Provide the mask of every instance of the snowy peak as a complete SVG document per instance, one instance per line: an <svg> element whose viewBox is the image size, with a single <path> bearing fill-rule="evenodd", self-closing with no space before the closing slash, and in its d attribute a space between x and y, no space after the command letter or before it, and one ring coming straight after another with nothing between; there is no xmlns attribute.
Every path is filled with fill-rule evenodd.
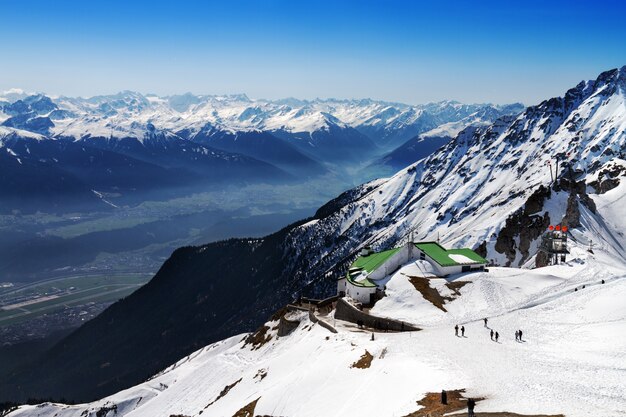
<svg viewBox="0 0 626 417"><path fill-rule="evenodd" d="M123 91L117 94L96 96L89 98L60 97L53 100L42 95L23 97L10 93L1 97L0 106L5 108L3 119L29 112L56 121L51 125L42 127L40 121L32 126L21 123L22 128L37 129L42 133L49 128L51 135L67 137L122 136L136 134L126 128L129 122L153 123L156 127L174 131L198 131L208 122L222 130L237 131L263 130L291 133L312 133L332 129L356 129L380 146L398 146L407 139L443 124L452 122L465 125L469 122L490 122L497 116L504 114L518 114L523 108L518 105L494 106L487 104L464 104L449 101L415 106L366 99L360 100L317 99L313 100L284 99L280 100L252 100L244 94L217 96L199 96L189 93L164 97L143 94L131 91ZM465 120L473 114L473 120Z"/></svg>
<svg viewBox="0 0 626 417"><path fill-rule="evenodd" d="M597 91L601 89L606 89L606 94L609 95L619 93L623 95L626 94L626 65L618 69L614 69L601 73L598 77L595 82L594 87Z"/></svg>

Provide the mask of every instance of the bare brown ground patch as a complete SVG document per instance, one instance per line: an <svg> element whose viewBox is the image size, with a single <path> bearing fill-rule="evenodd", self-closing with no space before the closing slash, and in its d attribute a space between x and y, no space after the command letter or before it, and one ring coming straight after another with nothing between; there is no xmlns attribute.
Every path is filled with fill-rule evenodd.
<svg viewBox="0 0 626 417"><path fill-rule="evenodd" d="M419 410L405 416L406 417L439 417L449 413L461 410L467 407L467 399L462 396L466 390L462 389L460 390L456 390L446 391L447 395L447 404L445 405L441 403L441 393L427 393L424 398L416 403L423 407ZM474 399L477 403L483 399Z"/></svg>
<svg viewBox="0 0 626 417"><path fill-rule="evenodd" d="M446 391L447 395L447 405L441 404L441 393L427 393L424 398L417 402L422 408L403 417L443 417L444 415L448 417L463 417L467 415L466 413L460 413L450 414L467 408L467 398L464 397L465 389ZM482 417L565 417L562 415L525 415L509 412L480 412L475 410L476 415ZM485 398L474 398L477 404Z"/></svg>
<svg viewBox="0 0 626 417"><path fill-rule="evenodd" d="M445 312L447 311L444 306L446 299L440 295L440 294L437 290L430 286L430 279L426 278L414 277L409 277L409 280L416 290L420 292L425 299L430 302L436 307Z"/></svg>
<svg viewBox="0 0 626 417"><path fill-rule="evenodd" d="M452 301L460 295L459 289L470 282L467 281L459 281L449 282L445 284L449 289L453 291L453 296L443 296L434 288L430 286L430 279L428 278L409 276L409 280L416 290L420 292L425 299L430 302L436 307L445 312L447 312L444 306L445 303Z"/></svg>
<svg viewBox="0 0 626 417"><path fill-rule="evenodd" d="M243 339L241 339L245 342L242 348L245 348L248 344L252 345L252 350L256 350L272 340L273 336L267 334L270 329L270 327L266 325L261 325L254 333L250 334ZM280 318L286 315L289 311L285 306L274 313L269 320L269 322L272 322L280 320ZM278 330L278 325L277 323L271 330Z"/></svg>
<svg viewBox="0 0 626 417"><path fill-rule="evenodd" d="M500 413L480 413L474 412L477 416L482 417L566 417L562 414L523 414L511 413L504 411ZM450 417L460 417L462 416L464 417L468 414L450 414Z"/></svg>
<svg viewBox="0 0 626 417"><path fill-rule="evenodd" d="M353 363L350 367L352 368L365 369L370 367L373 359L373 355L366 350L364 354L360 357L360 359Z"/></svg>
<svg viewBox="0 0 626 417"><path fill-rule="evenodd" d="M252 350L258 349L273 339L271 334L267 334L270 329L267 325L263 325L255 332L249 335L245 338L245 342L243 346L245 348L248 344L252 345Z"/></svg>
<svg viewBox="0 0 626 417"><path fill-rule="evenodd" d="M229 385L225 386L225 387L213 401L205 406L205 409L212 405L223 397L228 394L229 391L239 383L242 379L241 377L240 379Z"/></svg>
<svg viewBox="0 0 626 417"><path fill-rule="evenodd" d="M254 415L255 408L257 403L261 397L260 397L243 407L235 413L232 417L253 417Z"/></svg>
<svg viewBox="0 0 626 417"><path fill-rule="evenodd" d="M471 282L467 281L451 281L453 282L448 282L445 284L449 289L453 291L454 297L447 297L452 299L449 300L451 301L460 296L460 289L467 284Z"/></svg>

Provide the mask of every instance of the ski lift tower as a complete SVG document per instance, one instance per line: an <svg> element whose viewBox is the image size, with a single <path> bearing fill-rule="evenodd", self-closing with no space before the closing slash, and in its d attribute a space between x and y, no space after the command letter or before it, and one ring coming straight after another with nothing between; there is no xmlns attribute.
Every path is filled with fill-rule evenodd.
<svg viewBox="0 0 626 417"><path fill-rule="evenodd" d="M550 225L547 232L542 237L541 243L539 247L539 251L543 252L547 255L548 265L555 265L561 262L566 262L566 255L570 253L567 248L567 226L555 225L557 226Z"/></svg>

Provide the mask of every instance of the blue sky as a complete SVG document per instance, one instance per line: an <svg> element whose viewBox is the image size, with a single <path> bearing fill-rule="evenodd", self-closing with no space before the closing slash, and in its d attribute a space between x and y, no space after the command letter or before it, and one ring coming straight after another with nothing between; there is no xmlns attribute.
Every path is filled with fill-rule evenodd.
<svg viewBox="0 0 626 417"><path fill-rule="evenodd" d="M430 1L218 1L38 1L2 0L0 10L0 36L3 46L0 56L0 90L17 87L30 91L86 96L111 93L126 89L162 95L189 92L201 94L245 93L254 98L299 97L371 98L414 103L452 99L468 102L523 102L531 105L545 98L558 95L581 80L593 78L603 70L626 65L626 2L616 1Z"/></svg>

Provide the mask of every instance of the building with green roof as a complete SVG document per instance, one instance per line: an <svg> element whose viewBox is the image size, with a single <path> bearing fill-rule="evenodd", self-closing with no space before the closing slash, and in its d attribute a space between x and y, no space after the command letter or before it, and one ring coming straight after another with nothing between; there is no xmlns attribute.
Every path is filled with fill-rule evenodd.
<svg viewBox="0 0 626 417"><path fill-rule="evenodd" d="M469 248L454 249L446 249L437 242L421 242L415 243L411 242L399 247L379 252L375 252L368 248L364 248L357 259L351 265L347 273L338 280L338 293L352 298L364 304L372 304L377 292L384 290L384 285L389 277L404 265L418 261L428 262L437 276L443 277L453 274L484 270L488 261Z"/></svg>

